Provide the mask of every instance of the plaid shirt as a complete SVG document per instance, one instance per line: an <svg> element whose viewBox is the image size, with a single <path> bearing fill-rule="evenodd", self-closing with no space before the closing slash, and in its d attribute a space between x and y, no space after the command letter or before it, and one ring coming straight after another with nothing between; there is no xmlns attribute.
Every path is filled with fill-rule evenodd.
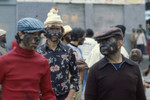
<svg viewBox="0 0 150 100"><path fill-rule="evenodd" d="M76 63L75 55L73 54L73 50L69 47L65 45L60 42L57 47L55 51L53 51L53 50L49 48L47 43L39 47L38 47L36 51L48 59L50 65L51 79L52 87L55 93L55 94L59 94L62 95L69 92L70 89L75 89L77 92L79 89L78 85L79 79L79 74ZM71 73L71 77L69 79L69 72Z"/></svg>

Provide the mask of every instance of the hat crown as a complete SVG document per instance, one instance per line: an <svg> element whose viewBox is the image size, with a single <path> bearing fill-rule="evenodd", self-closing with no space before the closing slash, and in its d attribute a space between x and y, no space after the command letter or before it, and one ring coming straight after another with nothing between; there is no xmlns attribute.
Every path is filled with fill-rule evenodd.
<svg viewBox="0 0 150 100"><path fill-rule="evenodd" d="M4 35L5 33L6 35L6 31L2 29L0 29L0 36Z"/></svg>
<svg viewBox="0 0 150 100"><path fill-rule="evenodd" d="M44 23L46 27L48 24L62 24L63 22L60 16L59 14L58 16L58 9L55 7L53 7L47 15L47 18L45 22Z"/></svg>
<svg viewBox="0 0 150 100"><path fill-rule="evenodd" d="M19 19L17 26L17 31L20 32L22 31L25 32L29 33L32 32L30 33L34 32L43 31L44 29L44 25L40 20L33 18L24 18L20 20Z"/></svg>
<svg viewBox="0 0 150 100"><path fill-rule="evenodd" d="M102 31L97 33L94 37L97 41L100 40L112 37L113 36L115 36L120 35L123 39L123 34L121 30L122 29L120 29L116 27L111 27L109 28L108 28Z"/></svg>
<svg viewBox="0 0 150 100"><path fill-rule="evenodd" d="M64 35L72 31L72 28L68 25L66 25L62 28L64 28L64 32L63 35Z"/></svg>

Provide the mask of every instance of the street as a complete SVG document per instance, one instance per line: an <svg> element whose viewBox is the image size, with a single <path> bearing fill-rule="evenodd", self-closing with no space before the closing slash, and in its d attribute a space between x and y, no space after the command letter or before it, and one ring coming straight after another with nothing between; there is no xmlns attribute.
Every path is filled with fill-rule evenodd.
<svg viewBox="0 0 150 100"><path fill-rule="evenodd" d="M140 68L142 75L144 71L149 65L149 56L148 55L144 55L143 58L143 60L140 65ZM147 100L150 100L150 88L146 88L146 94ZM150 82L150 72L147 76L143 76L146 81Z"/></svg>

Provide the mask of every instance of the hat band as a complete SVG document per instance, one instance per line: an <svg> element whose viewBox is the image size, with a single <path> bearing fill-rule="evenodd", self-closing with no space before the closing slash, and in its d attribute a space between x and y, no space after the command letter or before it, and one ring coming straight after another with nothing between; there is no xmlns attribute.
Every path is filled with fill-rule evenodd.
<svg viewBox="0 0 150 100"><path fill-rule="evenodd" d="M46 21L44 22L45 26L47 24L62 24L62 23L61 19L60 21Z"/></svg>
<svg viewBox="0 0 150 100"><path fill-rule="evenodd" d="M35 30L36 31L41 31L45 29L39 28L34 28L30 29L32 28L19 27L18 30L18 32L22 32L20 31L27 32L31 32Z"/></svg>

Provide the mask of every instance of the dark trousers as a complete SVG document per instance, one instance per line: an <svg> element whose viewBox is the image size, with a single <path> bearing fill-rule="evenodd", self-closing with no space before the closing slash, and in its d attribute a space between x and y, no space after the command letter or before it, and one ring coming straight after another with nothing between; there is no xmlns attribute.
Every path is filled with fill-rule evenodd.
<svg viewBox="0 0 150 100"><path fill-rule="evenodd" d="M141 45L137 45L136 47L141 50L142 54L145 54L145 48L144 44L139 44Z"/></svg>
<svg viewBox="0 0 150 100"><path fill-rule="evenodd" d="M66 94L58 96L56 96L57 100L65 100L65 99L68 95L68 93L66 93Z"/></svg>

